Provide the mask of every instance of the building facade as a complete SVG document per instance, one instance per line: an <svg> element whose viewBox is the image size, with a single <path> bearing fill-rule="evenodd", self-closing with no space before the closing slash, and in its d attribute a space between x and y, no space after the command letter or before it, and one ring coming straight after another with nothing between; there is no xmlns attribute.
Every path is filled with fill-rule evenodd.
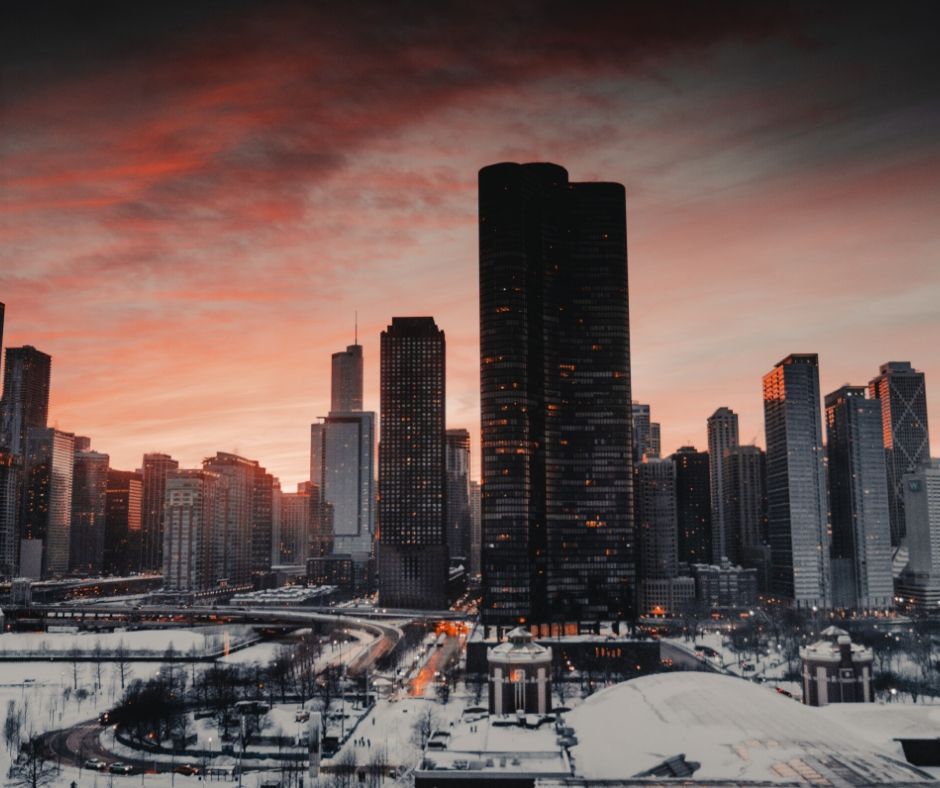
<svg viewBox="0 0 940 788"><path fill-rule="evenodd" d="M169 473L179 468L179 463L168 454L158 453L148 453L143 455L141 474L143 482L142 522L141 535L141 568L145 571L159 571L162 566L163 535L166 480Z"/></svg>
<svg viewBox="0 0 940 788"><path fill-rule="evenodd" d="M280 512L278 536L275 555L277 564L290 565L306 565L310 538L309 533L311 496L309 492L299 491L292 493L280 492Z"/></svg>
<svg viewBox="0 0 940 788"><path fill-rule="evenodd" d="M482 540L482 489L478 482L470 480L470 514L471 520L470 575L475 576L480 575Z"/></svg>
<svg viewBox="0 0 940 788"><path fill-rule="evenodd" d="M362 347L357 343L347 347L345 351L336 352L332 355L331 374L331 413L342 413L363 411L363 356Z"/></svg>
<svg viewBox="0 0 940 788"><path fill-rule="evenodd" d="M871 650L853 643L847 632L832 625L821 632L820 640L800 650L803 684L803 703L812 706L823 706L833 703L862 702L874 702L871 684L873 672L873 654Z"/></svg>
<svg viewBox="0 0 940 788"><path fill-rule="evenodd" d="M749 608L757 605L758 579L758 569L733 566L726 558L718 565L695 564L690 568L696 584L696 598L704 605L712 609L731 608Z"/></svg>
<svg viewBox="0 0 940 788"><path fill-rule="evenodd" d="M69 558L73 479L74 435L52 428L30 427L26 440L25 483L21 508L20 547L19 574L36 579L64 575L69 569Z"/></svg>
<svg viewBox="0 0 940 788"><path fill-rule="evenodd" d="M884 446L892 545L900 546L906 535L903 480L904 475L930 464L930 451L925 374L914 369L909 361L883 363L878 374L869 384L870 397L878 400L881 406L883 446Z"/></svg>
<svg viewBox="0 0 940 788"><path fill-rule="evenodd" d="M73 482L69 565L73 572L96 575L101 572L104 558L106 506L110 457L106 454L89 450L81 451L75 450L73 465Z"/></svg>
<svg viewBox="0 0 940 788"><path fill-rule="evenodd" d="M460 562L469 570L471 547L470 460L470 433L464 429L448 429L445 433L445 465L447 477L446 506L446 532L449 555L452 563Z"/></svg>
<svg viewBox="0 0 940 788"><path fill-rule="evenodd" d="M638 559L639 591L639 615L661 615L676 610L671 581L679 576L677 499L676 488L676 467L671 459L641 461L634 468ZM694 597L694 582L690 587Z"/></svg>
<svg viewBox="0 0 940 788"><path fill-rule="evenodd" d="M707 419L710 491L710 504L712 531L712 561L718 563L725 557L730 557L730 525L725 515L724 474L724 453L739 445L739 433L738 416L730 408L720 407Z"/></svg>
<svg viewBox="0 0 940 788"><path fill-rule="evenodd" d="M0 578L11 578L16 575L18 552L18 520L20 508L20 494L23 468L21 458L13 453L0 449Z"/></svg>
<svg viewBox="0 0 940 788"><path fill-rule="evenodd" d="M0 411L2 422L0 433L0 447L4 447L13 453L23 456L27 453L27 438L30 429L46 429L47 423L51 368L51 357L30 345L17 348L6 348L3 395Z"/></svg>
<svg viewBox="0 0 940 788"><path fill-rule="evenodd" d="M107 477L105 532L103 559L103 569L106 574L118 576L126 576L140 571L141 561L141 545L143 482L142 475L134 471L123 471L111 469Z"/></svg>
<svg viewBox="0 0 940 788"><path fill-rule="evenodd" d="M894 586L891 567L893 551L891 545L888 494L882 436L881 402L865 398L865 387L844 386L825 397L829 491L832 534L831 558L833 606L868 610L893 608Z"/></svg>
<svg viewBox="0 0 940 788"><path fill-rule="evenodd" d="M510 714L514 715L521 711L526 714L548 714L551 710L552 649L534 642L531 633L520 627L508 632L507 641L488 649L487 654L489 686L489 713L495 715Z"/></svg>
<svg viewBox="0 0 940 788"><path fill-rule="evenodd" d="M935 464L931 467L921 467L903 477L904 502L910 558L898 581L897 587L900 604L905 608L923 612L940 610L940 466Z"/></svg>
<svg viewBox="0 0 940 788"><path fill-rule="evenodd" d="M773 593L798 607L828 608L831 604L830 583L827 488L825 482L819 387L818 358L816 354L792 354L781 361L763 379L767 475L768 527L771 552L771 581Z"/></svg>
<svg viewBox="0 0 940 788"><path fill-rule="evenodd" d="M684 446L671 456L675 469L676 497L676 512L678 528L678 560L680 564L709 563L713 554L712 542L714 533L712 519L710 484L710 453L697 451L694 446Z"/></svg>
<svg viewBox="0 0 940 788"><path fill-rule="evenodd" d="M379 553L379 601L382 606L427 609L445 609L448 572L448 554L445 531L446 476L444 459L445 439L445 336L431 317L396 317L381 336L380 386L381 398L381 437L379 451L380 540Z"/></svg>
<svg viewBox="0 0 940 788"><path fill-rule="evenodd" d="M227 492L227 479L212 471L193 469L168 470L165 485L165 504L163 560L164 589L172 593L186 593L207 591L216 587L223 576L222 552L217 548L227 530L226 510Z"/></svg>
<svg viewBox="0 0 940 788"><path fill-rule="evenodd" d="M765 453L754 445L740 445L724 451L722 480L724 504L723 514L726 526L725 550L730 563L757 569L760 590L769 590L770 555L767 528L766 469Z"/></svg>
<svg viewBox="0 0 940 788"><path fill-rule="evenodd" d="M635 581L632 506L632 456L625 206L623 186L610 183L570 183L567 172L558 165L505 163L483 168L479 175L481 377L483 621L504 626L521 623L627 618L634 607Z"/></svg>

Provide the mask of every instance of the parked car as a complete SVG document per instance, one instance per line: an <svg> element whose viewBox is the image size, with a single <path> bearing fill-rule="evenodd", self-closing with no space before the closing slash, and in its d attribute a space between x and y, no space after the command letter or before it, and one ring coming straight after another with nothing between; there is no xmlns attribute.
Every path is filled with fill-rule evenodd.
<svg viewBox="0 0 940 788"><path fill-rule="evenodd" d="M174 768L175 773L182 775L189 776L200 775L200 768L192 764L182 764Z"/></svg>
<svg viewBox="0 0 940 788"><path fill-rule="evenodd" d="M110 765L108 771L113 774L118 774L129 775L133 774L137 771L133 765L117 762Z"/></svg>
<svg viewBox="0 0 940 788"><path fill-rule="evenodd" d="M97 758L92 758L84 761L84 768L96 771L103 772L107 771L109 766L107 762Z"/></svg>

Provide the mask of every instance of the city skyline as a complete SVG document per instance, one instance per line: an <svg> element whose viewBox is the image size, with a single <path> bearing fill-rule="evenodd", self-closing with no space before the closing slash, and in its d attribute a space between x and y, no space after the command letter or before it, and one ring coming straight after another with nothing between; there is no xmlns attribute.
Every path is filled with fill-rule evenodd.
<svg viewBox="0 0 940 788"><path fill-rule="evenodd" d="M607 30L559 9L501 24L498 41L489 42L496 11L388 22L396 12L368 5L328 25L319 11L284 5L268 15L246 2L220 18L208 5L113 13L105 22L19 10L5 32L0 300L6 303L4 346L31 345L53 357L49 424L91 438L118 468L137 468L144 452L166 452L189 468L222 450L257 459L290 490L308 474L308 425L330 408L329 355L353 341L356 310L365 364L365 409L378 411L379 332L395 314L433 315L448 337L448 427L470 429L474 478L479 478L476 172L497 160L562 161L581 181L614 180L626 185L630 272L633 399L650 404L662 429L662 456L684 445L706 446L705 418L721 405L740 414L740 442L764 444L759 377L786 353L818 352L821 390L871 379L887 361L908 360L931 379L940 371L937 242L931 221L939 198L936 77L929 67L929 10L910 4L889 19L868 6L855 12L735 7L706 19L689 10L675 27L654 11L630 19L611 13ZM615 45L631 24L646 44L627 56ZM928 410L940 412L940 388L928 384ZM130 36L129 49L112 44L115 32ZM931 455L940 456L940 431L935 431ZM349 24L360 13L370 24Z"/></svg>

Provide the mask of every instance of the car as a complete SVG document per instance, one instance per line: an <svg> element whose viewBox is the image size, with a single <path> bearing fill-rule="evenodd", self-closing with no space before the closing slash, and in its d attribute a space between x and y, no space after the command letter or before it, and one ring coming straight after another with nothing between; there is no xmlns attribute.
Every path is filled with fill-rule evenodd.
<svg viewBox="0 0 940 788"><path fill-rule="evenodd" d="M111 774L117 774L130 775L136 773L136 768L132 765L119 762L111 764L108 770Z"/></svg>
<svg viewBox="0 0 940 788"><path fill-rule="evenodd" d="M110 715L110 711L106 711L99 714L98 717L99 724L103 725L107 725L111 723Z"/></svg>
<svg viewBox="0 0 940 788"><path fill-rule="evenodd" d="M96 771L103 772L107 771L109 766L107 762L97 758L92 758L84 761L84 768Z"/></svg>
<svg viewBox="0 0 940 788"><path fill-rule="evenodd" d="M181 775L188 776L200 775L200 769L198 766L191 764L182 764L175 767L174 772Z"/></svg>

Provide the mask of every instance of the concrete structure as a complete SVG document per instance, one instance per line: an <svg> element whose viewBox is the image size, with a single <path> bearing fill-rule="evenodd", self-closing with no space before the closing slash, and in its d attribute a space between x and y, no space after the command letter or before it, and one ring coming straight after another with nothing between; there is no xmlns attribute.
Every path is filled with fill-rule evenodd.
<svg viewBox="0 0 940 788"><path fill-rule="evenodd" d="M141 542L141 568L146 571L156 571L162 567L165 491L167 474L179 468L179 463L168 454L158 453L148 453L143 455L141 474L143 482L143 488Z"/></svg>
<svg viewBox="0 0 940 788"><path fill-rule="evenodd" d="M624 619L634 607L635 576L633 552L631 406L625 200L623 185L612 183L571 183L564 168L551 164L502 163L483 168L479 174L481 422L483 499L482 618L487 623L509 625L555 621Z"/></svg>
<svg viewBox="0 0 940 788"><path fill-rule="evenodd" d="M107 490L110 455L88 450L74 452L69 566L72 571L93 575L100 574L104 555Z"/></svg>
<svg viewBox="0 0 940 788"><path fill-rule="evenodd" d="M225 538L226 529L227 487L228 477L206 470L174 470L167 473L164 528L163 567L164 587L167 592L199 592L215 588L223 576L222 552L217 545Z"/></svg>
<svg viewBox="0 0 940 788"><path fill-rule="evenodd" d="M760 590L769 590L770 556L767 529L766 467L765 453L757 446L737 446L725 451L722 460L723 470L722 479L726 533L725 547L728 559L734 564L757 569Z"/></svg>
<svg viewBox="0 0 940 788"><path fill-rule="evenodd" d="M139 572L141 568L141 545L143 482L142 475L133 471L122 471L110 469L107 478L105 532L103 559L103 569L106 574L118 576L126 576Z"/></svg>
<svg viewBox="0 0 940 788"><path fill-rule="evenodd" d="M671 588L670 584L659 583L655 585L651 582L670 580L678 575L678 527L676 511L675 465L672 460L650 460L637 464L634 468L637 535L638 571L640 590L639 611L641 615L650 613L654 608L663 606L662 598L666 588Z"/></svg>
<svg viewBox="0 0 940 788"><path fill-rule="evenodd" d="M527 714L546 714L551 711L551 678L552 650L534 642L531 633L520 627L509 631L506 642L489 649L487 653L489 684L489 714L514 714L520 711Z"/></svg>
<svg viewBox="0 0 940 788"><path fill-rule="evenodd" d="M899 604L906 608L920 611L940 612L940 465L936 464L929 468L923 467L903 477L905 520L907 524L907 539L909 546L909 562L902 572L897 584Z"/></svg>
<svg viewBox="0 0 940 788"><path fill-rule="evenodd" d="M893 608L894 587L891 566L892 556L887 485L882 437L881 407L877 400L866 399L864 387L843 386L825 397L825 417L827 433L829 496L832 527L832 552L831 556L833 606L872 610Z"/></svg>
<svg viewBox="0 0 940 788"><path fill-rule="evenodd" d="M720 407L707 419L709 465L712 548L711 562L719 563L723 557L731 557L732 537L729 518L725 515L726 499L724 485L724 457L726 452L737 447L739 442L738 416L730 408Z"/></svg>
<svg viewBox="0 0 940 788"><path fill-rule="evenodd" d="M280 493L280 508L279 527L275 544L275 564L306 564L308 556L311 496L308 492L299 490L294 493Z"/></svg>
<svg viewBox="0 0 940 788"><path fill-rule="evenodd" d="M14 454L25 456L28 450L27 445L29 429L44 429L47 425L51 367L51 357L30 345L17 348L7 348L5 358L3 396L0 405L0 448L6 448Z"/></svg>
<svg viewBox="0 0 940 788"><path fill-rule="evenodd" d="M879 400L881 406L883 443L885 454L892 544L898 546L902 544L906 535L904 503L903 476L930 464L930 451L925 374L914 369L908 361L891 362L881 365L878 376L869 382L869 397Z"/></svg>
<svg viewBox="0 0 940 788"><path fill-rule="evenodd" d="M803 698L805 704L812 706L824 706L830 703L875 702L871 686L873 658L872 651L852 642L847 632L834 626L830 626L821 632L821 640L799 650L802 664Z"/></svg>
<svg viewBox="0 0 940 788"><path fill-rule="evenodd" d="M758 569L733 566L727 558L718 565L694 564L691 569L696 586L696 598L704 605L712 609L731 608L749 608L757 605L758 577Z"/></svg>
<svg viewBox="0 0 940 788"><path fill-rule="evenodd" d="M763 377L764 408L767 456L768 529L771 550L772 592L798 607L829 607L831 602L830 581L827 492L823 462L823 445L820 410L818 359L817 354L790 354Z"/></svg>
<svg viewBox="0 0 940 788"><path fill-rule="evenodd" d="M379 473L381 540L379 551L379 601L381 606L427 609L445 609L448 572L448 553L444 528L446 479L444 462L445 398L445 336L431 317L397 317L381 336L381 431Z"/></svg>

